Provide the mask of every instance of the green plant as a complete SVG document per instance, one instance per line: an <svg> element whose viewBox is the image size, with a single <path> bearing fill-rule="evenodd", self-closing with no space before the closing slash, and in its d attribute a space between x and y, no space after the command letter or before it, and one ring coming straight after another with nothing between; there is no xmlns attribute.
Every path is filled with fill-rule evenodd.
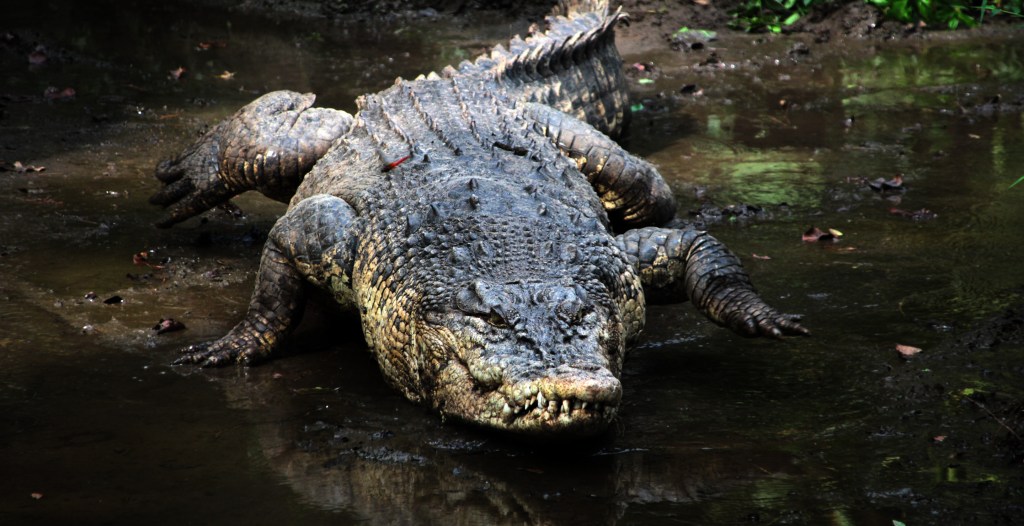
<svg viewBox="0 0 1024 526"><path fill-rule="evenodd" d="M974 8L979 12L978 20L980 24L988 13L992 16L999 15L1006 15L1020 18L1024 18L1024 0L995 0L991 2L988 0L982 0L981 5Z"/></svg>
<svg viewBox="0 0 1024 526"><path fill-rule="evenodd" d="M765 30L774 33L780 33L783 27L791 25L809 12L813 5L832 3L832 0L748 0L733 12L734 19L730 26L752 32Z"/></svg>
<svg viewBox="0 0 1024 526"><path fill-rule="evenodd" d="M906 23L922 23L930 27L946 27L953 30L962 27L973 27L982 23L986 17L1001 15L1024 18L1024 0L863 0L879 9L886 18ZM791 25L817 7L825 7L838 3L843 0L746 0L732 12L731 27L751 32L765 31L779 33L787 26Z"/></svg>
<svg viewBox="0 0 1024 526"><path fill-rule="evenodd" d="M961 26L971 27L977 25L978 21L970 13L971 7L966 3L959 0L866 0L871 4L879 8L887 18L907 23L923 22L929 26L938 25L944 25L951 29L955 29Z"/></svg>

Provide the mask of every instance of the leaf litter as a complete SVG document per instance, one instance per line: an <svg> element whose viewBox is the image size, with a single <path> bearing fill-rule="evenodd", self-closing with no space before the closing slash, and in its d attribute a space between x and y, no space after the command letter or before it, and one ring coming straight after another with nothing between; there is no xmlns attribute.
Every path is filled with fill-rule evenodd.
<svg viewBox="0 0 1024 526"><path fill-rule="evenodd" d="M843 235L842 231L830 228L824 231L815 226L812 226L802 234L802 241L810 243L817 242L837 242Z"/></svg>

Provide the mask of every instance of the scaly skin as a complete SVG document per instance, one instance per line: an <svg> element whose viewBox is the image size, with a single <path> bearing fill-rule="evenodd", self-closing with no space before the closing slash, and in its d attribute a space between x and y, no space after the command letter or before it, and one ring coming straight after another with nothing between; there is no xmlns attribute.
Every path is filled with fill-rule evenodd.
<svg viewBox="0 0 1024 526"><path fill-rule="evenodd" d="M150 203L170 207L170 215L157 226L168 227L222 203L245 191L256 190L273 199L288 201L306 173L351 126L353 116L338 110L311 107L315 98L312 94L279 91L270 93L242 109L231 118L212 129L176 159L161 162L156 169L156 177L168 186L150 198Z"/></svg>
<svg viewBox="0 0 1024 526"><path fill-rule="evenodd" d="M247 188L279 197L293 192L289 209L270 233L248 314L229 334L217 341L188 348L178 362L211 366L267 360L281 346L300 317L307 287L323 288L361 317L364 336L386 379L411 400L429 405L445 416L511 432L544 436L597 434L608 428L623 395L620 375L626 350L643 328L647 301L691 301L712 320L744 335L777 337L808 332L795 321L771 308L758 297L737 258L704 231L660 228L675 216L675 198L655 167L627 153L605 134L620 131L627 117L628 100L613 31L621 13L606 14L602 1L560 6L565 16L549 18L550 28L476 60L360 98L357 116L308 107L312 98L283 91L265 95L210 132L175 162L159 166L157 176L169 184L153 201L172 208L165 225L183 220ZM294 159L268 168L267 158Z"/></svg>

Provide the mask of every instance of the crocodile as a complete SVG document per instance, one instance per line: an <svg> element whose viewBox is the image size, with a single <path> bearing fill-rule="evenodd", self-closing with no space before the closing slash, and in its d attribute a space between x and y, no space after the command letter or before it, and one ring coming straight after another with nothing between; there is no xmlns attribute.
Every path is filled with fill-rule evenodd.
<svg viewBox="0 0 1024 526"><path fill-rule="evenodd" d="M622 396L621 372L626 351L643 329L647 304L690 301L711 320L746 336L808 335L798 317L781 313L761 300L737 257L711 235L677 220L674 194L653 165L625 151L611 137L621 133L630 118L627 85L614 37L616 25L629 19L621 9L612 10L605 1L561 1L541 27L475 59L358 98L356 114L313 106L314 95L283 91L267 93L218 124L177 157L158 163L155 176L165 185L149 200L168 209L158 226L168 228L250 189L290 204L268 233L247 314L224 338L187 347L174 363L207 366L256 363L275 356L299 321L309 294L319 288L360 318L363 335L386 380L408 398L452 419L518 434L544 437L600 435L616 417Z"/></svg>

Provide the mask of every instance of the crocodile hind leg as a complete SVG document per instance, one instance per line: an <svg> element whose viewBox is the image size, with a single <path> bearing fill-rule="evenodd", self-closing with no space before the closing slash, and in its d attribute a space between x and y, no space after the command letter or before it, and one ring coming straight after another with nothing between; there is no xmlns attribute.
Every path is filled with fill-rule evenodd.
<svg viewBox="0 0 1024 526"><path fill-rule="evenodd" d="M275 352L301 319L308 286L312 285L329 289L341 304L352 303L350 281L355 239L352 227L356 214L347 203L336 197L319 195L301 201L277 221L264 248L253 294L245 317L225 336L217 341L187 347L175 364L195 363L207 367L224 365L235 362L249 364L267 359Z"/></svg>
<svg viewBox="0 0 1024 526"><path fill-rule="evenodd" d="M533 120L535 130L551 139L563 153L574 160L600 197L613 224L622 230L645 226L665 224L675 216L676 208L674 196L671 189L653 165L629 153L608 136L586 123L553 108L539 104L526 104L526 115Z"/></svg>
<svg viewBox="0 0 1024 526"><path fill-rule="evenodd" d="M616 237L619 248L636 259L647 298L652 303L670 303L690 299L698 309L713 321L745 336L764 336L780 338L784 335L806 335L810 332L796 321L799 317L780 313L768 305L758 296L738 258L720 242L705 232L690 228L678 229L648 227L629 231Z"/></svg>
<svg viewBox="0 0 1024 526"><path fill-rule="evenodd" d="M351 126L353 119L347 112L325 108L311 108L315 95L286 91L277 91L261 96L212 129L176 158L158 163L155 176L166 186L152 196L149 202L169 208L169 216L157 224L161 227L168 227L209 209L247 190L256 190L276 200L287 201L310 169Z"/></svg>

